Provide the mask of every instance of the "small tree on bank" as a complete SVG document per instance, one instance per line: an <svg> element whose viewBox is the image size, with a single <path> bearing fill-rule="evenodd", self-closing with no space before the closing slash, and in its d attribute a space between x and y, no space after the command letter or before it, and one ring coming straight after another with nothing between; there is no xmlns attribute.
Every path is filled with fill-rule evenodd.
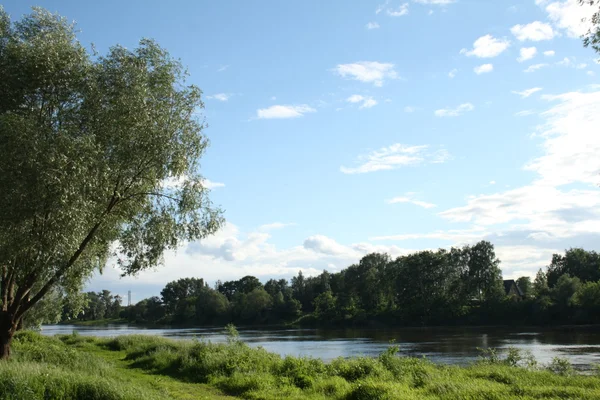
<svg viewBox="0 0 600 400"><path fill-rule="evenodd" d="M198 171L200 158L208 143L197 115L203 105L198 87L186 85L182 65L151 40L142 40L134 51L116 45L104 56L91 56L76 40L74 27L61 18L39 8L13 24L0 6L0 358L9 358L11 340L26 313L55 287L67 292L78 291L92 272L102 268L110 256L115 257L125 276L160 264L164 251L175 248L182 242L203 238L215 232L223 222L221 209L213 207L207 196L208 192Z"/></svg>

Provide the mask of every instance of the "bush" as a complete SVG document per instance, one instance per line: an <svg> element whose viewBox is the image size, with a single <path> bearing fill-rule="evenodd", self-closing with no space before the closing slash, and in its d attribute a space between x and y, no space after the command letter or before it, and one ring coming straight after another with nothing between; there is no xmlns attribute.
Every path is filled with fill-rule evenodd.
<svg viewBox="0 0 600 400"><path fill-rule="evenodd" d="M575 371L570 363L567 359L559 357L554 357L551 362L547 367L547 369L557 374L562 375L569 376L573 375Z"/></svg>

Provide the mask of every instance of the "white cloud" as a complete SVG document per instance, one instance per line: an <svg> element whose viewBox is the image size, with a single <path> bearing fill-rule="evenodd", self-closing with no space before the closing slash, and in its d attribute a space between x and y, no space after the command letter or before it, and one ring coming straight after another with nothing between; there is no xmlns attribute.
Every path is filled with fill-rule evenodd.
<svg viewBox="0 0 600 400"><path fill-rule="evenodd" d="M588 66L587 65L586 63L576 63L575 58L566 57L562 60L556 63L556 65L575 68L578 69L584 69Z"/></svg>
<svg viewBox="0 0 600 400"><path fill-rule="evenodd" d="M366 108L370 108L378 104L379 103L370 96L364 96L356 94L354 94L346 99L347 102L354 103L362 103L359 108L362 109Z"/></svg>
<svg viewBox="0 0 600 400"><path fill-rule="evenodd" d="M550 40L556 35L552 28L549 24L538 21L533 22L525 25L516 25L511 28L511 33L520 41L527 41L525 40L536 41Z"/></svg>
<svg viewBox="0 0 600 400"><path fill-rule="evenodd" d="M426 209L435 208L436 206L435 204L427 202L414 199L411 194L406 194L408 195L393 198L385 201L387 204L408 203L413 204Z"/></svg>
<svg viewBox="0 0 600 400"><path fill-rule="evenodd" d="M385 13L389 16L394 17L398 17L406 15L409 13L409 3L404 3L397 8L395 9L387 8Z"/></svg>
<svg viewBox="0 0 600 400"><path fill-rule="evenodd" d="M540 63L538 64L530 65L526 70L525 68L524 72L529 73L536 71L544 67L546 67L549 65L545 63Z"/></svg>
<svg viewBox="0 0 600 400"><path fill-rule="evenodd" d="M257 110L257 118L262 119L277 119L294 118L304 116L304 114L317 111L315 109L307 105L275 105L270 107L262 109Z"/></svg>
<svg viewBox="0 0 600 400"><path fill-rule="evenodd" d="M388 5L390 1L391 0L386 0L384 4L382 4L378 5L377 10L376 8L375 14L378 15L380 13L385 10Z"/></svg>
<svg viewBox="0 0 600 400"><path fill-rule="evenodd" d="M224 65L220 67L217 70L217 72L222 72L228 69L229 67L229 65Z"/></svg>
<svg viewBox="0 0 600 400"><path fill-rule="evenodd" d="M543 154L525 165L525 169L536 173L536 178L530 184L514 189L489 195L471 196L465 206L453 208L439 213L442 217L454 222L472 223L495 230L499 241L511 235L519 241L565 243L558 241L570 238L595 238L588 240L597 241L600 236L600 192L595 188L562 188L568 184L583 184L594 186L598 183L600 170L600 136L596 134L600 121L600 91L592 92L574 92L542 97L555 104L539 116L546 121L537 128L536 137L541 138ZM559 248L569 247L560 243Z"/></svg>
<svg viewBox="0 0 600 400"><path fill-rule="evenodd" d="M350 252L347 247L340 244L333 239L330 238L323 235L315 235L304 240L303 246L304 248L320 253L331 255L338 255Z"/></svg>
<svg viewBox="0 0 600 400"><path fill-rule="evenodd" d="M462 115L463 113L472 111L475 107L470 103L464 103L455 108L438 109L433 114L438 117L456 117Z"/></svg>
<svg viewBox="0 0 600 400"><path fill-rule="evenodd" d="M520 111L516 113L515 112L515 116L521 117L533 115L536 113L532 110L522 110L524 111Z"/></svg>
<svg viewBox="0 0 600 400"><path fill-rule="evenodd" d="M591 25L591 17L598 9L586 3L580 6L579 0L552 1L546 0L536 0L536 4L543 6L548 15L549 19L553 22L556 27L565 31L567 35L573 38L579 38L587 33Z"/></svg>
<svg viewBox="0 0 600 400"><path fill-rule="evenodd" d="M551 96L542 96L545 100L558 103L545 112L541 114L547 121L537 134L545 139L543 145L546 155L535 160L527 166L527 169L537 172L544 181L549 181L555 184L565 184L575 182L581 182L589 184L597 184L600 180L599 176L600 170L600 137L597 133L597 129L600 124L600 91L594 92L573 92Z"/></svg>
<svg viewBox="0 0 600 400"><path fill-rule="evenodd" d="M408 106L404 107L404 112L407 113L412 113L418 110L418 108L411 106Z"/></svg>
<svg viewBox="0 0 600 400"><path fill-rule="evenodd" d="M544 88L536 87L534 88L532 88L521 91L512 91L512 93L520 95L522 98L526 98L537 92L541 91Z"/></svg>
<svg viewBox="0 0 600 400"><path fill-rule="evenodd" d="M225 184L220 182L215 182L209 180L209 179L204 179L203 181L203 185L207 188L209 189L213 189L221 187L225 187Z"/></svg>
<svg viewBox="0 0 600 400"><path fill-rule="evenodd" d="M341 77L346 78L346 77L366 83L372 83L376 86L382 86L386 79L397 79L398 75L394 69L394 64L388 63L382 63L370 61L363 61L349 64L340 64L336 66L335 70Z"/></svg>
<svg viewBox="0 0 600 400"><path fill-rule="evenodd" d="M555 51L553 50L543 51L544 56L551 57L555 55Z"/></svg>
<svg viewBox="0 0 600 400"><path fill-rule="evenodd" d="M474 42L472 50L462 49L460 53L469 56L474 56L480 58L492 58L497 56L506 50L510 45L510 41L503 39L498 39L489 34L479 38Z"/></svg>
<svg viewBox="0 0 600 400"><path fill-rule="evenodd" d="M370 108L378 104L378 102L371 97L368 97L361 105L359 108L363 109L364 108Z"/></svg>
<svg viewBox="0 0 600 400"><path fill-rule="evenodd" d="M448 77L452 79L453 78L455 77L458 71L457 69L455 69L451 70L448 74Z"/></svg>
<svg viewBox="0 0 600 400"><path fill-rule="evenodd" d="M497 182L493 180L489 182L489 185L495 185L496 183Z"/></svg>
<svg viewBox="0 0 600 400"><path fill-rule="evenodd" d="M354 94L347 98L346 101L352 103L358 103L364 100L364 98L362 95Z"/></svg>
<svg viewBox="0 0 600 400"><path fill-rule="evenodd" d="M359 165L355 167L340 167L340 171L346 174L355 174L372 172L386 170L391 170L410 165L415 165L429 163L442 163L448 160L450 156L446 150L429 151L429 146L425 145L415 146L408 146L398 143L382 148L364 155L358 156Z"/></svg>
<svg viewBox="0 0 600 400"><path fill-rule="evenodd" d="M518 62L524 62L524 61L532 59L537 54L537 50L536 47L530 47L526 48L521 48L520 51L520 55L517 59Z"/></svg>
<svg viewBox="0 0 600 400"><path fill-rule="evenodd" d="M181 188L188 179L188 176L183 175L178 178L170 177L166 179L161 182L161 187L166 189L173 190ZM201 183L205 188L209 189L213 189L221 187L225 187L224 183L210 181L209 179L203 179Z"/></svg>
<svg viewBox="0 0 600 400"><path fill-rule="evenodd" d="M595 72L590 70L589 70L585 72L587 73L586 74L590 76L595 76Z"/></svg>
<svg viewBox="0 0 600 400"><path fill-rule="evenodd" d="M208 282L214 282L218 279L225 280L238 279L246 275L253 275L264 281L270 278L291 278L301 270L307 276L317 276L324 268L334 273L356 262L365 255L372 252L384 252L396 257L413 251L395 246L385 246L362 242L347 245L343 245L323 235L312 235L298 245L281 249L272 244L270 234L263 232L254 232L244 233L235 225L228 223L214 235L200 241L185 244L177 251L166 251L164 259L164 266L160 268L141 272L138 277L119 278L119 270L111 266L106 268L103 275L96 275L88 286L89 290L109 289L114 292L126 294L130 288L136 301L159 293L165 283L181 278L193 276L203 278Z"/></svg>
<svg viewBox="0 0 600 400"><path fill-rule="evenodd" d="M207 96L207 99L215 99L224 102L228 101L231 96L230 94L222 93L218 93L213 95Z"/></svg>
<svg viewBox="0 0 600 400"><path fill-rule="evenodd" d="M474 67L474 72L479 75L484 73L488 73L493 71L493 65L488 63L489 64L485 64L478 66Z"/></svg>
<svg viewBox="0 0 600 400"><path fill-rule="evenodd" d="M376 29L380 28L380 25L376 22L368 22L365 27L369 30Z"/></svg>

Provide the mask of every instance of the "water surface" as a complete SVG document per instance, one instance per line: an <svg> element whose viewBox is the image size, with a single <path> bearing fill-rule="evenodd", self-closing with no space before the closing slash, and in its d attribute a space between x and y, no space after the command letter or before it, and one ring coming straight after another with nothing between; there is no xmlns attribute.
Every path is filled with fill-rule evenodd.
<svg viewBox="0 0 600 400"><path fill-rule="evenodd" d="M308 329L240 329L240 338L251 346L256 347L261 346L270 351L283 355L308 356L322 359L328 361L338 357L369 356L377 356L387 348L392 339L399 346L401 355L423 357L439 363L465 365L477 360L481 353L477 348L492 348L505 349L512 347L531 352L539 363L548 363L556 356L566 358L578 369L584 371L591 370L596 363L600 363L600 327L565 327L549 329L532 328L519 329L487 327L485 328L412 328L383 330L361 329L328 330ZM42 333L47 335L66 334L76 331L83 335L110 337L131 334L143 334L163 336L175 339L187 339L196 338L218 343L227 341L222 328L148 328L126 325L112 325L97 327L89 327L69 325L49 325L43 327Z"/></svg>

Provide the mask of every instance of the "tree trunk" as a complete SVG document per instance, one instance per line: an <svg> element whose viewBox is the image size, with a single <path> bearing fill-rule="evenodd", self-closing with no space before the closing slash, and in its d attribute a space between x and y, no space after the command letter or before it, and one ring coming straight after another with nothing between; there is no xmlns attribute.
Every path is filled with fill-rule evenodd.
<svg viewBox="0 0 600 400"><path fill-rule="evenodd" d="M12 340L16 330L16 324L12 320L11 316L8 312L4 311L0 311L0 360L4 360L9 359L11 352L11 346Z"/></svg>

